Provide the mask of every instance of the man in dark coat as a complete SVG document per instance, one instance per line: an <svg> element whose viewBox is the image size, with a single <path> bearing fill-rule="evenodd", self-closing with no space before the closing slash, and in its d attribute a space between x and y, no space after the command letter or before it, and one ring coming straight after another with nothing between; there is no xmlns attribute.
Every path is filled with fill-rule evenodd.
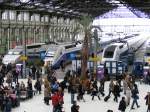
<svg viewBox="0 0 150 112"><path fill-rule="evenodd" d="M70 86L71 88L70 87L71 99L71 100L72 105L75 97L76 90L75 86L71 84Z"/></svg>
<svg viewBox="0 0 150 112"><path fill-rule="evenodd" d="M94 96L97 96L100 101L100 95L99 97L98 91L97 82L94 82L92 86L93 86L92 91L92 100L94 100Z"/></svg>
<svg viewBox="0 0 150 112"><path fill-rule="evenodd" d="M120 88L117 82L116 81L116 85L115 83L113 94L114 92L114 101L118 102L118 98L120 95Z"/></svg>
<svg viewBox="0 0 150 112"><path fill-rule="evenodd" d="M0 73L0 85L2 85L3 87L4 78L2 73Z"/></svg>
<svg viewBox="0 0 150 112"><path fill-rule="evenodd" d="M32 98L33 97L33 93L32 82L30 78L29 77L27 84L27 86L28 98Z"/></svg>
<svg viewBox="0 0 150 112"><path fill-rule="evenodd" d="M17 73L15 68L12 69L13 80L15 83L16 85L18 82L18 73Z"/></svg>
<svg viewBox="0 0 150 112"><path fill-rule="evenodd" d="M8 63L7 68L7 72L11 71L12 69L12 64L10 63Z"/></svg>
<svg viewBox="0 0 150 112"><path fill-rule="evenodd" d="M36 67L33 65L32 69L31 67L32 71L32 75L33 79L35 79L36 71Z"/></svg>
<svg viewBox="0 0 150 112"><path fill-rule="evenodd" d="M125 96L124 98L123 96L121 101L120 101L118 110L122 111L120 112L125 112L126 108Z"/></svg>
<svg viewBox="0 0 150 112"><path fill-rule="evenodd" d="M40 79L37 79L37 80L34 86L35 88L39 93L40 95L41 93L41 84Z"/></svg>
<svg viewBox="0 0 150 112"><path fill-rule="evenodd" d="M78 100L83 100L85 103L85 100L83 96L85 92L82 84L79 84L78 91L77 101Z"/></svg>

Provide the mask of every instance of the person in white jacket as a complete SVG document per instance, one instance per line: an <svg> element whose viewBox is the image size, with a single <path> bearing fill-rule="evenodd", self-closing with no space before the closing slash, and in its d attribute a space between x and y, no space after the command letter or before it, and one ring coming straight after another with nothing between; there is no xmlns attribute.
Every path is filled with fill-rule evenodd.
<svg viewBox="0 0 150 112"><path fill-rule="evenodd" d="M131 93L131 89L128 87L127 86L126 93L126 98L127 106L130 105Z"/></svg>

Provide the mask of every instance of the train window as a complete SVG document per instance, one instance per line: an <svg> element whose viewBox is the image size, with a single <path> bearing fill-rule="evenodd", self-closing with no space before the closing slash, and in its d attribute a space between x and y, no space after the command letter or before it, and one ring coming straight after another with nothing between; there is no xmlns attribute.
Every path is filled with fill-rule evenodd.
<svg viewBox="0 0 150 112"><path fill-rule="evenodd" d="M41 45L30 45L26 47L28 48L26 49L30 49L37 48L41 47Z"/></svg>
<svg viewBox="0 0 150 112"><path fill-rule="evenodd" d="M75 45L68 45L64 47L66 48L64 49L67 49L72 48L77 46Z"/></svg>
<svg viewBox="0 0 150 112"><path fill-rule="evenodd" d="M114 45L109 47L105 50L104 57L105 58L113 58L114 53L116 46Z"/></svg>
<svg viewBox="0 0 150 112"><path fill-rule="evenodd" d="M146 53L146 56L150 56L150 53Z"/></svg>
<svg viewBox="0 0 150 112"><path fill-rule="evenodd" d="M105 52L105 53L104 57L107 58L112 58L114 53L112 51L109 51Z"/></svg>

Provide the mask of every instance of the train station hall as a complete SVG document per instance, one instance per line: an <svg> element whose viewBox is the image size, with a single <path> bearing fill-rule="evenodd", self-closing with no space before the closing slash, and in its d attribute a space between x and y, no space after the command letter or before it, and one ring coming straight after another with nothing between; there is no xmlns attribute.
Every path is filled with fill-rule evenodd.
<svg viewBox="0 0 150 112"><path fill-rule="evenodd" d="M0 0L0 112L150 112L150 0Z"/></svg>

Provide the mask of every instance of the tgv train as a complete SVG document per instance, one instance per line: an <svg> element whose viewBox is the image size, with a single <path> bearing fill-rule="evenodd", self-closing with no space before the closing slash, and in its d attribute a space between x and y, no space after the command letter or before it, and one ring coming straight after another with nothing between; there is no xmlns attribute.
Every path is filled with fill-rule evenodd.
<svg viewBox="0 0 150 112"><path fill-rule="evenodd" d="M8 63L15 64L21 62L21 60L20 60L22 55L24 54L24 47L22 46L17 46L13 49L10 49L6 55L4 55L4 57L2 61L6 66ZM45 43L34 43L36 44L27 45L26 48L26 54L29 58L33 58L38 57L36 58L40 57L40 51L44 49L45 49Z"/></svg>
<svg viewBox="0 0 150 112"><path fill-rule="evenodd" d="M6 65L10 63L12 64L16 64L15 63L20 61L21 54L23 53L23 47L21 46L17 46L13 49L10 49L6 55L4 55L4 57L2 61L4 65L5 64Z"/></svg>
<svg viewBox="0 0 150 112"><path fill-rule="evenodd" d="M131 51L134 52L140 47L141 47L148 37L148 35L146 34L134 34L130 36L127 36L124 40L124 41L117 42L106 46L103 51L102 56L102 63L105 63L105 61L120 61L120 58L128 54L129 52L127 51Z"/></svg>
<svg viewBox="0 0 150 112"><path fill-rule="evenodd" d="M72 60L70 59L74 56L72 55L79 55L82 47L82 42L78 42L74 43L64 43L56 45L54 45L50 46L45 55L45 60L44 58L45 66L49 66L49 65L53 67L54 68L59 68L61 66L62 62L67 62L65 61ZM111 43L116 42L123 39L124 38L122 35L122 37L118 35L114 35L113 33L105 33L105 34L101 39L99 43L100 43L100 48L102 49L98 52L101 52L105 46Z"/></svg>
<svg viewBox="0 0 150 112"><path fill-rule="evenodd" d="M100 40L100 46L102 49L102 50L108 45L112 43L119 42L129 38L131 38L139 34L133 34L135 33L129 34L128 35L122 32L117 32L119 33L105 33L105 34Z"/></svg>
<svg viewBox="0 0 150 112"><path fill-rule="evenodd" d="M70 60L71 56L71 54L76 54L80 51L82 46L81 42L76 42L72 43L61 43L57 45L53 45L49 46L49 47L46 53L45 52L45 56L44 63L45 61L45 66L49 66L49 65L53 67L54 68L59 68L64 61L69 60Z"/></svg>
<svg viewBox="0 0 150 112"><path fill-rule="evenodd" d="M104 32L103 36L101 37L100 38L100 42L99 40L100 46L102 49L107 45L111 43L116 42L124 38L124 36L122 36L119 34L114 33Z"/></svg>

